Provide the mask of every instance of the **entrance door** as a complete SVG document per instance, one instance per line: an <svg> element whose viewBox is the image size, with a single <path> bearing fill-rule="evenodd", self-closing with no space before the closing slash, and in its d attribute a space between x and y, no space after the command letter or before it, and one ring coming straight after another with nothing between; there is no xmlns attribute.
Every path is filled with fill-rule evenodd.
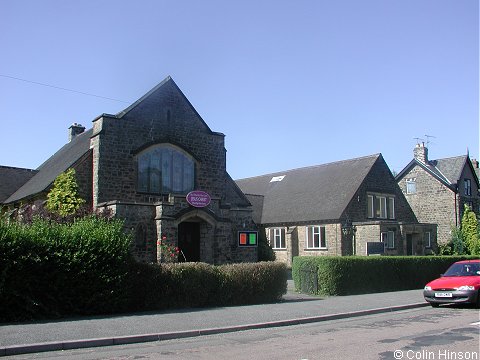
<svg viewBox="0 0 480 360"><path fill-rule="evenodd" d="M411 234L407 234L406 237L406 247L407 255L413 255L413 235Z"/></svg>
<svg viewBox="0 0 480 360"><path fill-rule="evenodd" d="M200 262L200 223L196 222L183 222L178 225L178 246L181 251L179 254L179 262Z"/></svg>

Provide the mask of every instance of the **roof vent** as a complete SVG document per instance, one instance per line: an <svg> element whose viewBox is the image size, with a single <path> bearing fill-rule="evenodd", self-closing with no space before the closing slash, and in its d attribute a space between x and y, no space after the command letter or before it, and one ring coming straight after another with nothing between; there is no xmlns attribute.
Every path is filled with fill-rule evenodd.
<svg viewBox="0 0 480 360"><path fill-rule="evenodd" d="M285 177L285 175L281 175L283 176L278 176L272 177L272 180L271 178L270 183L274 182L278 182L282 181Z"/></svg>

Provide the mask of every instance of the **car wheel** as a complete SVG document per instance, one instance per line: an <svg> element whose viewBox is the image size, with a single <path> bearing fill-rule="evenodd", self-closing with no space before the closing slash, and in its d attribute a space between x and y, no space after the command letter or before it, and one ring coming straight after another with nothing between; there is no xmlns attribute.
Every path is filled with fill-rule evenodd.
<svg viewBox="0 0 480 360"><path fill-rule="evenodd" d="M441 304L436 303L432 303L434 302L430 303L430 305L434 308L440 307L438 306Z"/></svg>

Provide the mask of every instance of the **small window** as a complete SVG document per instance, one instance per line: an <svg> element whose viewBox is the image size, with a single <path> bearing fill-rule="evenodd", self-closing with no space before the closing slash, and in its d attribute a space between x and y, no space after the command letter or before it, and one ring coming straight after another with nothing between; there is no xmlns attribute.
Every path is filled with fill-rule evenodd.
<svg viewBox="0 0 480 360"><path fill-rule="evenodd" d="M368 195L368 200L367 198L368 203L367 208L368 206L368 218L374 218L374 196L372 195Z"/></svg>
<svg viewBox="0 0 480 360"><path fill-rule="evenodd" d="M409 194L414 194L417 192L416 185L416 179L407 179L406 182L406 193Z"/></svg>
<svg viewBox="0 0 480 360"><path fill-rule="evenodd" d="M426 248L430 248L432 247L431 238L431 232L425 232L425 246Z"/></svg>
<svg viewBox="0 0 480 360"><path fill-rule="evenodd" d="M285 228L273 228L271 229L270 230L270 243L273 249L286 249L285 236Z"/></svg>
<svg viewBox="0 0 480 360"><path fill-rule="evenodd" d="M387 201L386 197L382 196L377 196L376 199L375 209L376 211L376 217L379 218L387 218Z"/></svg>
<svg viewBox="0 0 480 360"><path fill-rule="evenodd" d="M395 247L395 232L393 231L388 231L386 232L382 232L381 235L381 241L386 245L384 246L388 249L394 249Z"/></svg>
<svg viewBox="0 0 480 360"><path fill-rule="evenodd" d="M464 179L464 194L467 196L471 196L471 180L469 179Z"/></svg>
<svg viewBox="0 0 480 360"><path fill-rule="evenodd" d="M306 229L306 248L309 249L326 249L327 247L325 232L325 227L321 226L308 226Z"/></svg>
<svg viewBox="0 0 480 360"><path fill-rule="evenodd" d="M389 219L395 219L395 199L393 197L389 197L388 200L388 207Z"/></svg>

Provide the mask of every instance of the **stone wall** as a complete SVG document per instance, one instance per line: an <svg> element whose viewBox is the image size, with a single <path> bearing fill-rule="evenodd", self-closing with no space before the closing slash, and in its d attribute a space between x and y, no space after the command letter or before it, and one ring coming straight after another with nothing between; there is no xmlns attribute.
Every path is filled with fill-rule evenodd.
<svg viewBox="0 0 480 360"><path fill-rule="evenodd" d="M450 189L419 166L415 165L399 182L399 185L416 215L419 222L438 224L438 230L437 238L439 244L448 242L451 238L451 227L459 224L458 214L456 214L456 194ZM416 194L406 194L406 179L415 179L416 187Z"/></svg>
<svg viewBox="0 0 480 360"><path fill-rule="evenodd" d="M178 246L179 226L183 222L191 222L199 224L200 238L200 261L217 264L248 261L257 261L257 248L240 248L237 243L237 232L242 229L247 230L257 230L253 222L251 206L226 171L226 153L223 134L212 132L190 103L171 79L167 79L130 107L117 115L104 115L94 120L91 143L93 168L93 205L114 204L115 215L126 220L126 226L132 229L138 237L147 236L146 247L140 248L141 241L137 241L135 252L137 258L146 261L165 261L157 242L164 234L171 246ZM205 208L197 209L186 202L185 194L153 194L140 192L137 187L137 179L138 155L151 146L166 144L177 148L192 157L194 164L194 189L207 192L213 201Z"/></svg>

